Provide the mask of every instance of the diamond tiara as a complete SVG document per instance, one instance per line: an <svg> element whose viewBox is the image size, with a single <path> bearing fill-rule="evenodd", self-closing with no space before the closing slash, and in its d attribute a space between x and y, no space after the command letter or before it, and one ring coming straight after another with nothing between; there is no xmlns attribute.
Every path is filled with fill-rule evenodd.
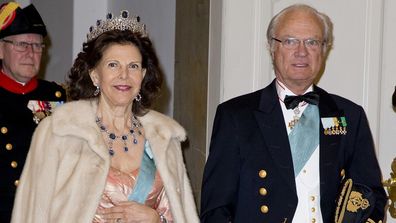
<svg viewBox="0 0 396 223"><path fill-rule="evenodd" d="M128 30L139 33L144 36L147 36L146 25L140 22L140 17L136 16L133 16L129 17L129 12L125 10L122 10L120 16L118 17L113 18L113 15L110 13L107 14L106 19L105 21L101 20L97 20L96 25L96 27L92 26L90 27L89 32L87 35L87 42L88 42L96 38L103 33L112 30L122 30L120 31Z"/></svg>

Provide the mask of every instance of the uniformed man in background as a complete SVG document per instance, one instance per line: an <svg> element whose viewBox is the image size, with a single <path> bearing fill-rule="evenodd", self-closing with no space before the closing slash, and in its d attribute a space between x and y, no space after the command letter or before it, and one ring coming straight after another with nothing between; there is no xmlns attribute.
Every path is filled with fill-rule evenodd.
<svg viewBox="0 0 396 223"><path fill-rule="evenodd" d="M47 33L46 28L39 14L32 4L22 9L16 2L10 2L0 6L0 57L1 61L0 80L0 199L0 223L10 222L15 192L19 182L18 180L24 165L33 132L40 120L49 115L54 108L65 101L66 97L65 90L59 85L54 82L50 82L38 79L37 76L39 72L42 54L45 48L43 40Z"/></svg>

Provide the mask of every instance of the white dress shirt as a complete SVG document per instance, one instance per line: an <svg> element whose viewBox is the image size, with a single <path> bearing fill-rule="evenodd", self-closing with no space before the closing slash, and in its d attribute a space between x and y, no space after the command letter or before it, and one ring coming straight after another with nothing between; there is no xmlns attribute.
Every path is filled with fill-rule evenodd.
<svg viewBox="0 0 396 223"><path fill-rule="evenodd" d="M295 178L298 203L295 214L292 223L323 223L320 205L320 186L319 163L319 144L313 153L296 178ZM295 115L299 118L307 106L307 102L301 102L296 109L287 109L283 101L286 95L296 95L288 89L285 85L277 80L276 87L286 126L288 135L291 131L289 124L294 118ZM313 86L310 86L305 93L309 92L313 90Z"/></svg>

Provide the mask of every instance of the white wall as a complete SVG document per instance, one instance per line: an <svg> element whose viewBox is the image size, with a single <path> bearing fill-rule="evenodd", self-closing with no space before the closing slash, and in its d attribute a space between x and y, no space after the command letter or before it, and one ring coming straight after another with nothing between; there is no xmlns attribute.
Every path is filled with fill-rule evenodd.
<svg viewBox="0 0 396 223"><path fill-rule="evenodd" d="M209 63L208 125L207 146L211 133L211 126L215 110L216 102L222 102L236 96L254 91L267 85L274 77L269 55L266 48L266 29L272 16L287 6L296 3L306 3L329 15L334 24L334 45L327 62L325 72L317 85L331 92L345 97L363 106L367 114L375 141L377 154L384 177L389 179L390 163L396 155L396 150L392 147L396 146L396 115L391 106L391 98L396 82L396 66L394 54L396 50L396 44L394 38L396 31L394 24L396 20L396 2L392 0L336 0L330 1L304 0L274 0L270 1L252 0L247 1L231 0L211 1L211 7ZM212 58L219 54L221 58ZM388 223L396 220L388 219Z"/></svg>
<svg viewBox="0 0 396 223"><path fill-rule="evenodd" d="M73 9L72 13L70 15L73 19L73 41L72 50L73 50L72 54L73 62L76 57L78 53L82 50L82 45L86 40L86 35L88 34L90 26L95 26L97 20L104 20L108 11L107 6L107 0L74 0Z"/></svg>
<svg viewBox="0 0 396 223"><path fill-rule="evenodd" d="M142 22L146 24L148 32L156 50L162 68L164 72L164 85L161 92L161 95L155 107L164 113L173 116L173 108L174 98L173 94L174 84L175 42L175 22L176 0L119 0L117 1L108 1L108 7L110 12L116 14L125 9L134 14L140 16Z"/></svg>
<svg viewBox="0 0 396 223"><path fill-rule="evenodd" d="M379 140L378 145L380 149L379 152L379 162L381 166L384 178L389 178L391 170L390 168L392 159L396 157L396 114L391 105L391 99L396 83L396 59L394 54L396 51L396 44L395 40L396 32L396 27L394 23L396 20L396 1L392 0L385 0L384 9L384 15L383 50L382 54L383 58L382 63L381 94L380 100L379 127ZM396 223L396 219L389 219L389 222Z"/></svg>
<svg viewBox="0 0 396 223"><path fill-rule="evenodd" d="M63 83L72 63L72 54L71 47L73 43L73 17L71 16L73 13L73 1L61 1L39 0L31 0L41 15L43 20L46 25L48 33L48 36L45 40L47 48L43 56L43 60L40 72L45 79L58 82L59 83Z"/></svg>

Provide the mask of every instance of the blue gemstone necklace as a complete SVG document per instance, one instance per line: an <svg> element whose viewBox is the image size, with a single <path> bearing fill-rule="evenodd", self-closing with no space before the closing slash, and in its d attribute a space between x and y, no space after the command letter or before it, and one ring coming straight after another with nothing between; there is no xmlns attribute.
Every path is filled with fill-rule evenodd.
<svg viewBox="0 0 396 223"><path fill-rule="evenodd" d="M127 134L117 135L114 133L109 131L103 123L102 118L97 116L96 118L96 122L102 132L106 132L108 140L109 152L110 156L114 156L115 152L113 149L113 145L114 141L119 140L123 141L124 148L124 152L128 152L129 149L127 145L127 141L130 135L133 139L133 144L138 144L137 135L139 136L142 135L140 128L142 127L141 123L140 123L136 117L136 116L132 115L131 120L131 127L128 132Z"/></svg>

